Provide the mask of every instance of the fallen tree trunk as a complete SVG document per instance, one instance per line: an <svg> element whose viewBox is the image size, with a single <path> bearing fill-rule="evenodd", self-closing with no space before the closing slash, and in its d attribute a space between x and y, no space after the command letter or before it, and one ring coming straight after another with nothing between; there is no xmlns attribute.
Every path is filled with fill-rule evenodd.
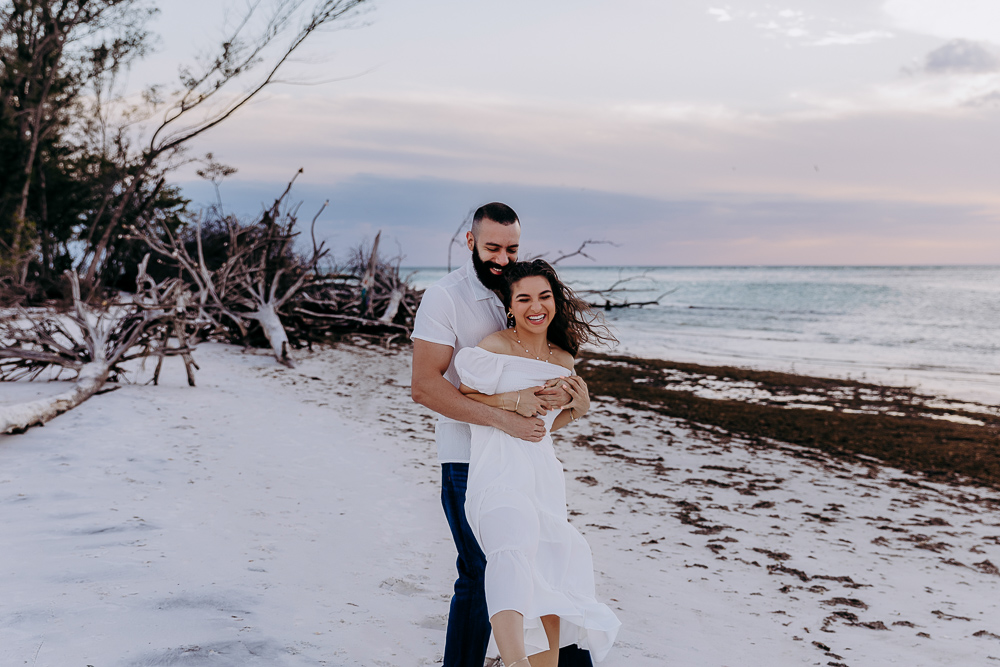
<svg viewBox="0 0 1000 667"><path fill-rule="evenodd" d="M294 363L289 353L289 340L285 329L272 302L267 302L259 305L258 310L252 313L245 313L244 317L255 320L260 324L264 334L268 341L277 360L290 368L294 368Z"/></svg>
<svg viewBox="0 0 1000 667"><path fill-rule="evenodd" d="M367 267L362 278L361 283L362 314L366 317L371 317L373 309L373 289L375 285L376 271L378 267L378 249L380 241L381 231L379 231L375 238Z"/></svg>
<svg viewBox="0 0 1000 667"><path fill-rule="evenodd" d="M22 310L10 313L0 320L0 381L36 377L47 368L78 369L77 379L71 389L51 397L0 408L0 433L20 432L45 422L77 406L100 391L111 374L123 374L122 363L149 356L184 356L188 367L189 383L193 384L193 362L184 332L186 292L177 278L158 285L145 274L145 259L142 266L138 294L132 300L92 307L82 301L78 276L73 272L67 272L73 294L73 310L63 314L51 312L40 314ZM158 347L156 341L163 339L172 326L181 340L181 348Z"/></svg>
<svg viewBox="0 0 1000 667"><path fill-rule="evenodd" d="M379 318L379 322L386 324L392 323L398 311L400 305L405 295L404 291L397 287L391 294L389 302L383 315Z"/></svg>
<svg viewBox="0 0 1000 667"><path fill-rule="evenodd" d="M0 433L22 432L32 426L43 424L55 417L77 406L98 392L108 379L110 367L106 361L101 360L85 364L81 369L73 388L55 396L0 408Z"/></svg>
<svg viewBox="0 0 1000 667"><path fill-rule="evenodd" d="M313 249L311 255L301 256L294 251L298 206L287 206L286 199L301 168L285 190L257 220L246 225L231 217L220 218L215 228L215 243L219 243L219 225L225 236L223 257L215 257L216 266L210 269L206 260L202 227L200 217L193 238L197 256L192 256L183 234L167 234L165 239L150 229L139 230L136 237L142 240L165 261L177 268L180 279L187 280L199 306L199 318L213 325L206 335L221 335L232 342L249 344L252 322L257 322L277 360L290 368L294 366L288 332L281 318L285 303L299 299L305 290L339 281L325 280L317 276L316 266L328 253L324 243L317 243L315 237L316 215L312 227Z"/></svg>

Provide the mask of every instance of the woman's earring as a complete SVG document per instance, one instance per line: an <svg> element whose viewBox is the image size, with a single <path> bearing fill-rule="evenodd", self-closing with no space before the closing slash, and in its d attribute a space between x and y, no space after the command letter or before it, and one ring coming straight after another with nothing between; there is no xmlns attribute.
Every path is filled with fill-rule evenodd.
<svg viewBox="0 0 1000 667"><path fill-rule="evenodd" d="M512 310L513 309L509 309L507 313L507 324L508 328L514 327L515 319Z"/></svg>

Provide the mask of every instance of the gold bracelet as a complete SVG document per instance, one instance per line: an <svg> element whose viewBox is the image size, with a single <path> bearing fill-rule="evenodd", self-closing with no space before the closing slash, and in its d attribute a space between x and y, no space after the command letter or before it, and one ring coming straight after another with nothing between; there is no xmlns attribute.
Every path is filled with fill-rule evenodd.
<svg viewBox="0 0 1000 667"><path fill-rule="evenodd" d="M575 415L574 409L572 406L570 409L571 417L571 421L575 421L577 418Z"/></svg>
<svg viewBox="0 0 1000 667"><path fill-rule="evenodd" d="M516 413L518 409L520 398L520 391L518 391L517 394L517 400L515 405L514 412Z"/></svg>

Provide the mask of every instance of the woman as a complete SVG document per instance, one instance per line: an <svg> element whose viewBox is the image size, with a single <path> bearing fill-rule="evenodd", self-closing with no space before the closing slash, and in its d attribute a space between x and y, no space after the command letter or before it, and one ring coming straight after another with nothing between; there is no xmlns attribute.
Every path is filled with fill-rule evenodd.
<svg viewBox="0 0 1000 667"><path fill-rule="evenodd" d="M556 667L559 647L574 644L589 650L596 661L605 658L621 624L608 607L595 600L592 556L588 545L580 533L568 523L563 469L553 450L549 433L539 444L516 439L495 428L472 425L472 446L466 506L468 520L486 556L486 597L495 640L506 667ZM560 282L553 268L543 260L516 263L508 270L505 300L512 327L483 339L476 348L465 348L456 355L455 364L462 382L461 391L480 401L527 416L542 416L550 433L580 417L590 408L586 385L573 372L574 358L582 342L615 340L604 327L594 325L591 309ZM560 410L548 412L533 391L546 384L561 384L572 400Z"/></svg>

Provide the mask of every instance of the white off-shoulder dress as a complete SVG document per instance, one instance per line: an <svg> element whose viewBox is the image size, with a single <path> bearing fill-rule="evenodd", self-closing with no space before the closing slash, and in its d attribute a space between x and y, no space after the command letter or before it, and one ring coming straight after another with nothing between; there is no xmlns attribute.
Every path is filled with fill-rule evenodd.
<svg viewBox="0 0 1000 667"><path fill-rule="evenodd" d="M537 443L517 439L493 427L472 425L472 447L465 510L470 525L487 558L485 585L489 617L502 610L516 610L524 616L525 644L529 655L549 649L541 618L546 615L560 616L560 647L575 644L589 651L596 662L607 656L621 623L607 606L596 600L591 549L583 537L568 521L563 466L555 456L550 433ZM490 395L542 385L549 379L569 374L566 368L544 361L493 353L481 348L464 348L457 353L454 363L463 384L479 392ZM544 418L547 432L559 412L551 410Z"/></svg>

